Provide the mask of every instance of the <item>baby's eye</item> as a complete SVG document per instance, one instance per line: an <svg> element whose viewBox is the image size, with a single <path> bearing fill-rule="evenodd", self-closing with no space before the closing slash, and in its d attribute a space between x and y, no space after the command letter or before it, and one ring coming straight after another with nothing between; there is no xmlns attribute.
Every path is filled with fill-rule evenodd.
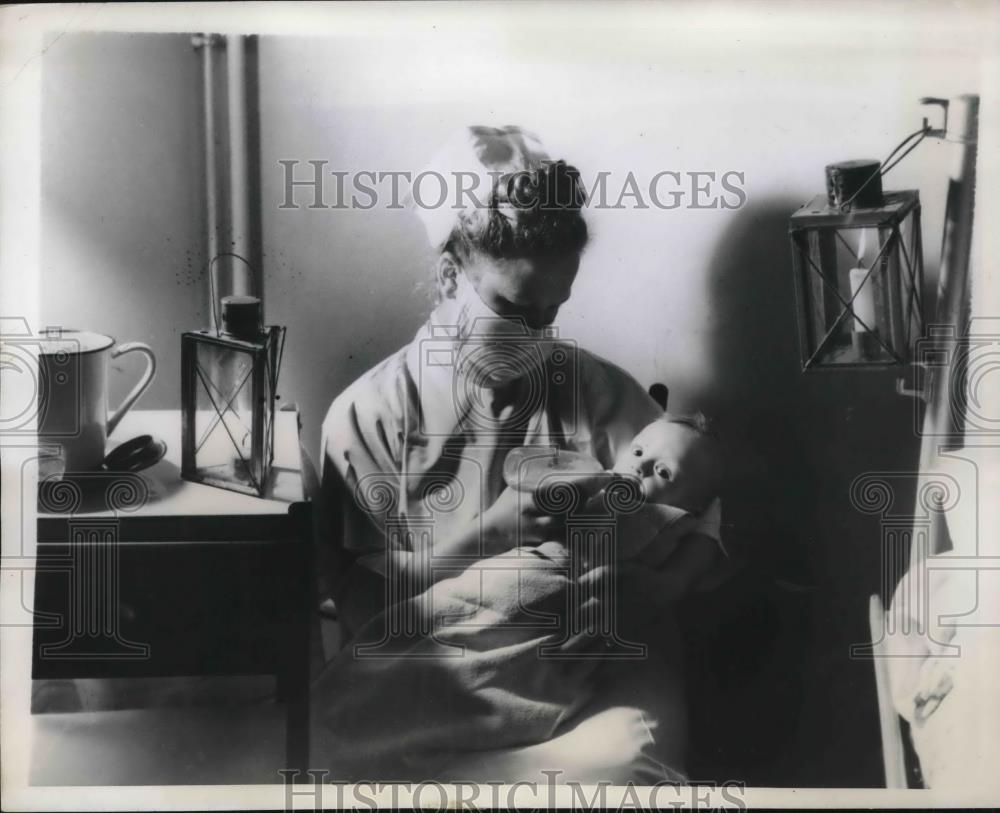
<svg viewBox="0 0 1000 813"><path fill-rule="evenodd" d="M639 446L634 446L632 449L632 454L635 456L642 456L643 452L642 448Z"/></svg>
<svg viewBox="0 0 1000 813"><path fill-rule="evenodd" d="M654 470L658 477L669 481L672 477L672 471L667 467L663 465L657 465Z"/></svg>

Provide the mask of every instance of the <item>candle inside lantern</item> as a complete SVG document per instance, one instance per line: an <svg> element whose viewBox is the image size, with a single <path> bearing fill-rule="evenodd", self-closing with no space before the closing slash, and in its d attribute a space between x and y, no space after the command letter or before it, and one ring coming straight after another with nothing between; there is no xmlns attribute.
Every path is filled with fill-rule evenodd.
<svg viewBox="0 0 1000 813"><path fill-rule="evenodd" d="M865 281L869 271L861 266L849 270L851 293L853 300L853 310L855 315L854 332L866 332L869 328L874 329L875 325L875 305L872 285Z"/></svg>
<svg viewBox="0 0 1000 813"><path fill-rule="evenodd" d="M849 270L849 279L853 311L855 315L853 327L855 333L863 333L875 329L875 306L874 287L870 277L869 270L865 268L866 229L861 229L858 247L856 254L859 266Z"/></svg>

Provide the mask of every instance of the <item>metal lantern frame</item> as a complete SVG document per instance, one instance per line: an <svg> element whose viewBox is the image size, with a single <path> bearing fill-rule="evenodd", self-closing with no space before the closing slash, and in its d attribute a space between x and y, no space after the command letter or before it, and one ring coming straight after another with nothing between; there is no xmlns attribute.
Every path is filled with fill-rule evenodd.
<svg viewBox="0 0 1000 813"><path fill-rule="evenodd" d="M919 192L914 190L885 193L882 205L876 207L844 209L830 204L826 195L819 195L791 215L789 233L792 251L802 371L894 367L910 363L914 344L923 329L923 267ZM860 323L888 358L832 362L824 360L845 321ZM893 304L887 305L893 328L884 336L855 312L854 303L864 285L871 285L874 292L879 281ZM864 280L848 297L843 294L836 276L839 271L837 240L866 272ZM859 229L877 229L879 244L870 263L866 265L844 235ZM902 228L907 219L912 219L907 240L903 238Z"/></svg>
<svg viewBox="0 0 1000 813"><path fill-rule="evenodd" d="M277 376L284 329L276 326L263 327L260 342L248 341L224 333L220 335L208 330L185 332L182 336L182 475L184 479L262 497L268 486L274 451L274 418ZM251 483L246 485L229 478L215 475L198 467L196 455L221 422L229 436L234 452L245 466ZM205 345L248 355L251 362L250 370L235 391L223 394L212 380L210 373L199 364L198 348ZM249 460L244 457L224 420L224 416L248 382L250 386L251 408L251 439ZM213 406L211 422L200 438L196 437L199 384Z"/></svg>

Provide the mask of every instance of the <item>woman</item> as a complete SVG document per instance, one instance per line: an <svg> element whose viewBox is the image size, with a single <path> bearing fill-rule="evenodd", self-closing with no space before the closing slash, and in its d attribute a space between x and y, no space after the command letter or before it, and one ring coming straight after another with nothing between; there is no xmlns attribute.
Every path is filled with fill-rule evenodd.
<svg viewBox="0 0 1000 813"><path fill-rule="evenodd" d="M627 372L557 337L552 326L561 305L569 298L589 234L580 210L584 199L578 173L561 161L551 161L537 138L517 127L469 127L444 146L430 167L437 176L474 193L452 196L442 207L418 209L435 250L438 305L411 343L365 374L333 402L323 427L323 480L327 507L335 505L343 494L343 534L334 554L334 593L348 632L353 635L380 617L379 641L407 620L385 613L471 563L529 549L559 536L559 518L504 484L502 469L506 452L517 446L539 444L588 453L608 468L621 448L661 410ZM533 705L490 706L496 732L509 735L483 743L475 754L437 762L438 777L510 782L542 767L582 781L676 780L682 760L684 718L676 666L668 663L669 646L652 646L643 660L619 659L594 668L592 660L537 662L530 683L547 701ZM612 610L628 622L628 636L655 625L658 604L678 594L667 571L628 572L625 604ZM344 714L329 712L331 698L352 691L362 706L362 693L381 679L369 671L365 679L328 678L317 687L316 745L322 754L325 736L344 732ZM667 564L683 563L685 573L708 573L718 556L718 503ZM517 729L525 717L541 720L554 705L547 691L584 685L591 687L586 703L562 710L542 727ZM340 676L357 667L340 663ZM657 626L660 641L670 637ZM623 643L621 628L611 634ZM339 528L324 531L336 539Z"/></svg>

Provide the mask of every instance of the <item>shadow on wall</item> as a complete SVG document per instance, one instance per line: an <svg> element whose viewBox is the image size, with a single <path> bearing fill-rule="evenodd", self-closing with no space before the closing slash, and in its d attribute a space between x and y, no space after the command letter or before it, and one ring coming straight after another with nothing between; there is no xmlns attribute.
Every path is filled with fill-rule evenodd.
<svg viewBox="0 0 1000 813"><path fill-rule="evenodd" d="M801 484L799 452L808 441L816 406L803 386L798 353L791 266L787 234L788 216L800 203L789 198L744 207L723 236L712 259L706 278L714 318L709 333L709 358L714 374L706 388L694 397L717 420L732 464L727 491L727 523L730 538L740 547L760 539L766 527L769 537L782 522L782 512L772 510L777 504L793 501L797 495L781 488L783 479L793 489Z"/></svg>
<svg viewBox="0 0 1000 813"><path fill-rule="evenodd" d="M742 569L720 590L683 608L691 651L693 740L692 772L707 777L776 786L877 786L883 780L871 664L846 657L850 643L867 640L866 599L880 584L880 541L877 519L854 510L849 497L850 482L863 471L912 469L918 446L912 427L913 404L894 395L895 371L801 373L787 225L800 200L776 199L744 208L721 239L706 277L714 320L710 332L711 382L691 399L716 418L732 464L724 496L724 539L746 561Z"/></svg>
<svg viewBox="0 0 1000 813"><path fill-rule="evenodd" d="M797 498L787 491L802 484L801 471L785 483L779 473L801 470L793 458L809 428L794 418L807 412L798 399L799 372L787 236L788 215L798 202L782 199L743 208L720 240L705 278L713 315L709 333L709 358L713 373L704 389L691 399L716 420L730 463L724 495L724 541L742 567L730 581L709 596L695 598L683 608L689 650L692 733L691 772L698 777L741 781L755 785L790 785L796 781L778 766L783 748L793 739L803 691L800 676L807 607L813 595L808 555L795 555L795 535L779 505ZM778 574L804 589L789 596L774 587Z"/></svg>

